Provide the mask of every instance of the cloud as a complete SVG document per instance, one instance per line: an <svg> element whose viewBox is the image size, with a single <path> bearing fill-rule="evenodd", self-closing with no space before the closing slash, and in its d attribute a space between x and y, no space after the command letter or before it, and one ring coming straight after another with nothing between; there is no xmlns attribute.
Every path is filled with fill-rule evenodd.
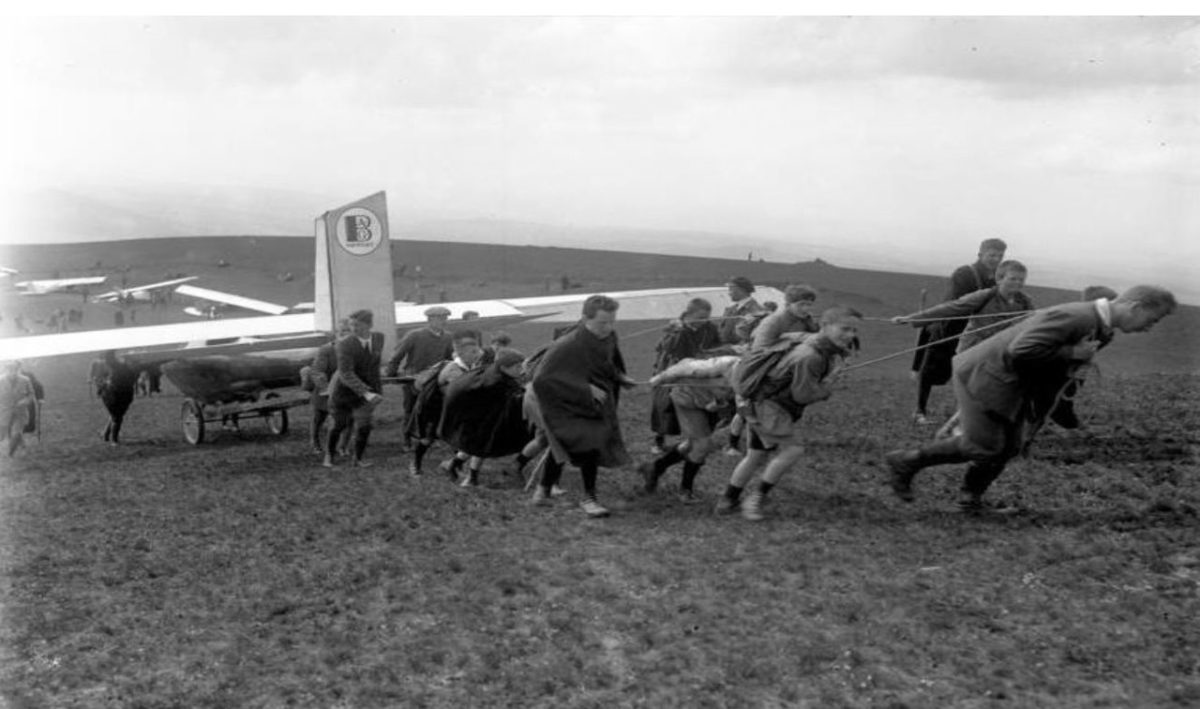
<svg viewBox="0 0 1200 709"><path fill-rule="evenodd" d="M1200 19L1160 17L886 17L811 18L787 17L743 27L740 50L728 69L736 79L786 85L849 80L873 80L883 77L926 76L965 82L1016 95L1143 86L1193 84L1200 80Z"/></svg>
<svg viewBox="0 0 1200 709"><path fill-rule="evenodd" d="M20 82L45 87L181 92L307 93L323 87L329 96L391 107L488 107L515 100L610 102L633 98L701 97L818 83L923 77L951 80L1018 97L1141 86L1174 86L1200 83L1200 19L1158 17L459 17L185 17L15 18L8 51Z"/></svg>

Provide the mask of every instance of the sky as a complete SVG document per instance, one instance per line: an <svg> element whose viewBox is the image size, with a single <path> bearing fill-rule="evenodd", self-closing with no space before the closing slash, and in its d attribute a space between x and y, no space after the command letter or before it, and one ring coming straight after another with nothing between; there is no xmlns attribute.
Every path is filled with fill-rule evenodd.
<svg viewBox="0 0 1200 709"><path fill-rule="evenodd" d="M583 227L694 230L731 235L785 258L792 243L798 258L820 244L856 249L862 262L838 264L942 272L972 259L980 239L1000 236L1031 270L1031 283L1074 287L1099 277L1118 287L1148 280L1200 295L1200 291L1200 18L1157 16L551 16L77 16L7 17L3 36L3 186L7 193L79 185L228 186L330 195L329 208L384 188L394 209L452 217L509 219Z"/></svg>

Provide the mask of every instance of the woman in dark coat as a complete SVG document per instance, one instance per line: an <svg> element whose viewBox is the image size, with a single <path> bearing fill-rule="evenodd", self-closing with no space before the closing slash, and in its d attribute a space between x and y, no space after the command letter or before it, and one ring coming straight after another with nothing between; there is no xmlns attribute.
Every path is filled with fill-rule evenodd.
<svg viewBox="0 0 1200 709"><path fill-rule="evenodd" d="M118 358L114 350L107 351L104 358L108 371L107 377L100 386L100 397L111 417L102 434L103 439L111 445L117 445L124 416L134 398L139 371Z"/></svg>
<svg viewBox="0 0 1200 709"><path fill-rule="evenodd" d="M524 355L513 349L501 348L495 354L495 360L486 367L470 371L449 385L446 392L438 436L456 450L471 456L475 465L469 468L466 485L476 486L482 459L499 457L519 453L532 436L522 414L524 388L521 382Z"/></svg>

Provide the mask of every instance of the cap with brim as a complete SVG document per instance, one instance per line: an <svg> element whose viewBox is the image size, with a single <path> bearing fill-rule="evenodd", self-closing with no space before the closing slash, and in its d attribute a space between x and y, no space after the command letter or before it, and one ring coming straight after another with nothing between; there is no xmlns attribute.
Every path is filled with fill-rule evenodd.
<svg viewBox="0 0 1200 709"><path fill-rule="evenodd" d="M754 292L755 288L751 280L744 276L738 276L731 279L724 285L729 286L736 286L749 293Z"/></svg>
<svg viewBox="0 0 1200 709"><path fill-rule="evenodd" d="M451 312L448 308L441 306L436 306L428 308L424 312L425 317L450 317Z"/></svg>
<svg viewBox="0 0 1200 709"><path fill-rule="evenodd" d="M506 348L502 348L496 352L495 362L500 367L505 367L517 364L523 363L526 357L520 352L514 349Z"/></svg>

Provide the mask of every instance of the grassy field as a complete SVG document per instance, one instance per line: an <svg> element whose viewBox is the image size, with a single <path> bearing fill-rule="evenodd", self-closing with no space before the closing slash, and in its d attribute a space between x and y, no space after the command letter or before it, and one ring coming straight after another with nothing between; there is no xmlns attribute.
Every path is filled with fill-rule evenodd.
<svg viewBox="0 0 1200 709"><path fill-rule="evenodd" d="M0 473L0 693L10 707L672 707L1183 707L1200 705L1200 561L1200 381L1193 351L1177 346L1194 338L1195 313L1188 309L1150 336L1122 338L1100 356L1103 375L1084 386L1078 405L1096 434L1082 439L1044 434L1030 458L1014 462L989 495L1017 507L1016 515L965 516L954 511L959 470L934 469L917 478L918 502L907 506L890 496L881 455L929 434L908 423L913 394L902 357L856 371L829 401L810 410L811 444L803 462L772 495L763 524L712 515L709 507L676 501L677 468L654 497L642 495L633 470L604 470L599 491L613 518L589 521L578 509L578 475L567 470L568 495L550 509L532 508L506 461L490 461L479 489L463 490L433 472L417 480L406 475L394 392L380 410L369 470L323 469L306 445L307 411L293 408L292 432L277 439L258 420L192 448L179 435L179 394L137 399L127 421L126 445L109 449L97 437L105 415L83 385L86 357L39 362L37 372L50 385L45 436ZM622 401L626 437L637 460L648 458L647 393L639 390ZM654 323L623 323L625 353L639 379L648 375ZM913 331L872 322L864 331L864 360L911 345ZM736 459L718 455L704 468L697 487L710 503L721 489ZM546 326L515 327L516 344L528 351L545 337ZM942 416L952 403L945 389L934 394Z"/></svg>

